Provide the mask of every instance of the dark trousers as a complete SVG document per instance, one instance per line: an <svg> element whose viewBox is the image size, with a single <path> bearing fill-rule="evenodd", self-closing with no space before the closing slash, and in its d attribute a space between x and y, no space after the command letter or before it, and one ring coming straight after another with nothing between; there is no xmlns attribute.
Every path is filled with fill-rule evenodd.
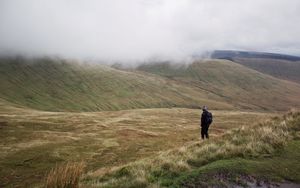
<svg viewBox="0 0 300 188"><path fill-rule="evenodd" d="M208 131L209 126L202 126L201 129L201 137L203 140L206 136L207 140L209 138Z"/></svg>

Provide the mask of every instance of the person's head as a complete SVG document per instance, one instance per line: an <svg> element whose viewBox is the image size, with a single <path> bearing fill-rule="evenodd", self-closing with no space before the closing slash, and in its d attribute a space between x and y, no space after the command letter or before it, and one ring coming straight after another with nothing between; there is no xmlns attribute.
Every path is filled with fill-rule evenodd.
<svg viewBox="0 0 300 188"><path fill-rule="evenodd" d="M208 110L207 106L204 105L202 108L203 111L207 111Z"/></svg>

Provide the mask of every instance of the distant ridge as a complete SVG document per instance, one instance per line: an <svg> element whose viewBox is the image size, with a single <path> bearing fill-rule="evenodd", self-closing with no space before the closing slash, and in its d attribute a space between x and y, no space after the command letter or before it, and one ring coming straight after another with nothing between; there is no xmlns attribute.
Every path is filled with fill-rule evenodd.
<svg viewBox="0 0 300 188"><path fill-rule="evenodd" d="M224 59L234 61L234 62L255 70L265 74L267 74L278 78L295 82L299 84L300 82L300 57L288 55L271 53L255 52L232 51L228 50L218 50L212 53L211 58L218 59Z"/></svg>
<svg viewBox="0 0 300 188"><path fill-rule="evenodd" d="M281 60L296 61L300 61L300 57L296 56L289 55L283 54L272 53L260 52L239 51L227 50L216 50L211 54L211 58L214 59L223 59L232 60L235 58L257 58L276 59Z"/></svg>

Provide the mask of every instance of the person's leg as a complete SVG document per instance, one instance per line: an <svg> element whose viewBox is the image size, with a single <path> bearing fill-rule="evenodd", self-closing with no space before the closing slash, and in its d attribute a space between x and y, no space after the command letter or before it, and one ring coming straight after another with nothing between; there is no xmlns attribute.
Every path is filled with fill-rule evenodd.
<svg viewBox="0 0 300 188"><path fill-rule="evenodd" d="M207 126L206 133L206 138L209 139L208 128Z"/></svg>
<svg viewBox="0 0 300 188"><path fill-rule="evenodd" d="M204 139L205 132L204 127L201 127L201 138Z"/></svg>
<svg viewBox="0 0 300 188"><path fill-rule="evenodd" d="M207 139L209 139L208 130L208 126L206 126L205 129L205 135Z"/></svg>

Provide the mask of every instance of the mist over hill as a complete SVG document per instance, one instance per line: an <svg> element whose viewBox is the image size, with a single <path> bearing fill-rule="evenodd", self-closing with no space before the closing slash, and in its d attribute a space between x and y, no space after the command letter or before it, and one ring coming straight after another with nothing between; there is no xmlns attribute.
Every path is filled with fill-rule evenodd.
<svg viewBox="0 0 300 188"><path fill-rule="evenodd" d="M192 55L218 49L232 49L266 51L274 51L293 54L300 54L299 35L300 30L299 21L299 10L300 2L296 0L281 1L267 0L246 0L242 1L236 0L227 1L205 0L200 1L190 0L183 1L163 0L150 1L146 0L116 1L100 1L90 0L84 1L52 0L46 1L28 0L24 1L12 0L0 0L1 9L0 24L0 54L13 53L18 53L26 55L41 56L45 55L50 56L57 55L68 58L91 59L100 59L104 61L125 61L129 62L146 60L153 57L158 57L173 60L183 60Z"/></svg>
<svg viewBox="0 0 300 188"><path fill-rule="evenodd" d="M84 0L0 0L0 187L71 188L87 187L102 188L223 187L300 187L300 23L300 0L179 0ZM202 109L204 105L208 107L211 116ZM206 138L201 137L205 131Z"/></svg>

